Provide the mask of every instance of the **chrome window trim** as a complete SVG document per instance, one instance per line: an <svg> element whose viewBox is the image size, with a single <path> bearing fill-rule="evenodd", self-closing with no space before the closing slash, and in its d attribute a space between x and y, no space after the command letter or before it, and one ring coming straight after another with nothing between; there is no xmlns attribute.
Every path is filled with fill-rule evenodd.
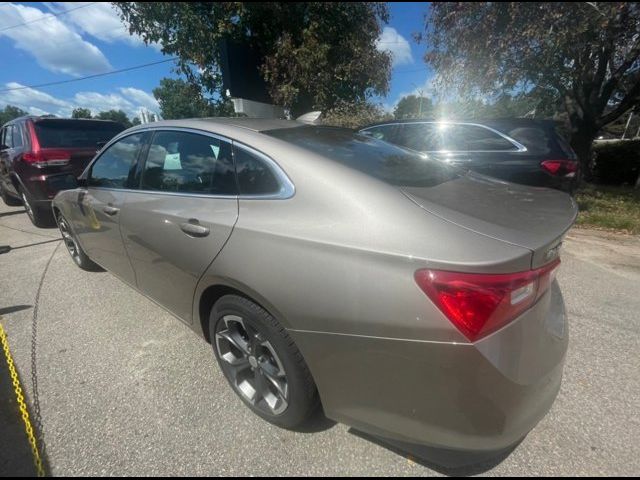
<svg viewBox="0 0 640 480"><path fill-rule="evenodd" d="M397 125L424 124L435 125L462 125L478 127L488 130L498 135L506 140L516 147L516 150L439 150L423 151L426 153L447 153L454 154L477 153L519 153L526 152L528 148L514 139L491 127L477 123L463 122L443 122L421 121L410 121L406 122L394 122L375 125L358 130L360 132L364 132L373 128Z"/></svg>
<svg viewBox="0 0 640 480"><path fill-rule="evenodd" d="M86 168L81 177L87 174L87 183L89 180L88 176L93 165L111 145L128 136L148 132L169 131L184 132L207 136L230 143L234 147L241 148L256 156L266 163L280 184L280 191L271 194L247 195L236 194L232 195L209 194L178 192L167 192L152 190L100 187L95 187L87 185L87 189L91 188L101 190L137 193L147 193L177 196L184 196L206 198L256 200L282 200L292 198L295 193L295 186L279 165L269 156L239 141L209 131L185 127L155 126L146 126L132 130L127 130L119 134L108 142L98 153Z"/></svg>

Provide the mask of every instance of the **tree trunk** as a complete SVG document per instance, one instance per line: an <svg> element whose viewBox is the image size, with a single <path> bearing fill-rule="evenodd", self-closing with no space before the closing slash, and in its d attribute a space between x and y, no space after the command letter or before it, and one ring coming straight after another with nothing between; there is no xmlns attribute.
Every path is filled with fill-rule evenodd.
<svg viewBox="0 0 640 480"><path fill-rule="evenodd" d="M593 180L592 148L594 137L587 129L579 129L573 132L571 138L571 146L577 155L580 163L581 168L582 178L587 181Z"/></svg>

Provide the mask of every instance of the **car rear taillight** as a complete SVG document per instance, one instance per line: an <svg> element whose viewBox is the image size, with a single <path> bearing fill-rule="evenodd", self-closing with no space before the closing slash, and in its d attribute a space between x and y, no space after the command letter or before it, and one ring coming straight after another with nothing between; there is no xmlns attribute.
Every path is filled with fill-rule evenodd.
<svg viewBox="0 0 640 480"><path fill-rule="evenodd" d="M574 160L563 159L561 160L547 160L543 161L540 165L542 169L555 176L574 176L578 169L578 162Z"/></svg>
<svg viewBox="0 0 640 480"><path fill-rule="evenodd" d="M64 165L68 164L71 158L71 155L69 151L63 149L49 148L41 148L39 141L36 135L35 129L32 123L28 121L27 126L29 134L31 146L31 150L22 154L22 160L37 167L54 166Z"/></svg>
<svg viewBox="0 0 640 480"><path fill-rule="evenodd" d="M509 274L479 274L444 271L428 269L418 270L415 274L415 279L418 285L445 315L469 340L473 342L497 330L516 318L534 304L547 290L552 282L560 260L555 261L539 269Z"/></svg>

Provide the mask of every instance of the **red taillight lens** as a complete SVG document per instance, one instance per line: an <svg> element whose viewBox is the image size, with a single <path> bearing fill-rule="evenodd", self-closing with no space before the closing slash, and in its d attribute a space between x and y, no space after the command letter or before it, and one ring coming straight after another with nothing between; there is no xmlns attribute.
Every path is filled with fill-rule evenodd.
<svg viewBox="0 0 640 480"><path fill-rule="evenodd" d="M552 175L559 175L568 176L576 173L578 169L578 162L573 160L545 160L540 164L543 169Z"/></svg>
<svg viewBox="0 0 640 480"><path fill-rule="evenodd" d="M71 155L69 151L60 149L39 149L29 152L25 152L22 157L23 161L38 166L46 166L65 165L71 160Z"/></svg>
<svg viewBox="0 0 640 480"><path fill-rule="evenodd" d="M534 270L509 274L473 274L426 269L415 272L415 279L418 285L454 325L472 342L497 330L516 318L535 303L548 288L553 279L554 272L561 260L557 259L547 266Z"/></svg>

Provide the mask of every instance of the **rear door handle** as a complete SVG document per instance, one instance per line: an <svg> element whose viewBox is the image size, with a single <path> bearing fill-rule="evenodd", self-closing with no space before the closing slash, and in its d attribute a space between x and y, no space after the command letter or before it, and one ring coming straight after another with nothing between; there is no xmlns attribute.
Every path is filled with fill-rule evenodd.
<svg viewBox="0 0 640 480"><path fill-rule="evenodd" d="M210 234L210 229L206 227L199 224L197 220L192 220L181 224L180 225L181 230L188 235L194 237L205 237Z"/></svg>
<svg viewBox="0 0 640 480"><path fill-rule="evenodd" d="M105 206L103 209L104 213L110 216L112 216L116 215L119 211L120 209L115 207L109 206Z"/></svg>

